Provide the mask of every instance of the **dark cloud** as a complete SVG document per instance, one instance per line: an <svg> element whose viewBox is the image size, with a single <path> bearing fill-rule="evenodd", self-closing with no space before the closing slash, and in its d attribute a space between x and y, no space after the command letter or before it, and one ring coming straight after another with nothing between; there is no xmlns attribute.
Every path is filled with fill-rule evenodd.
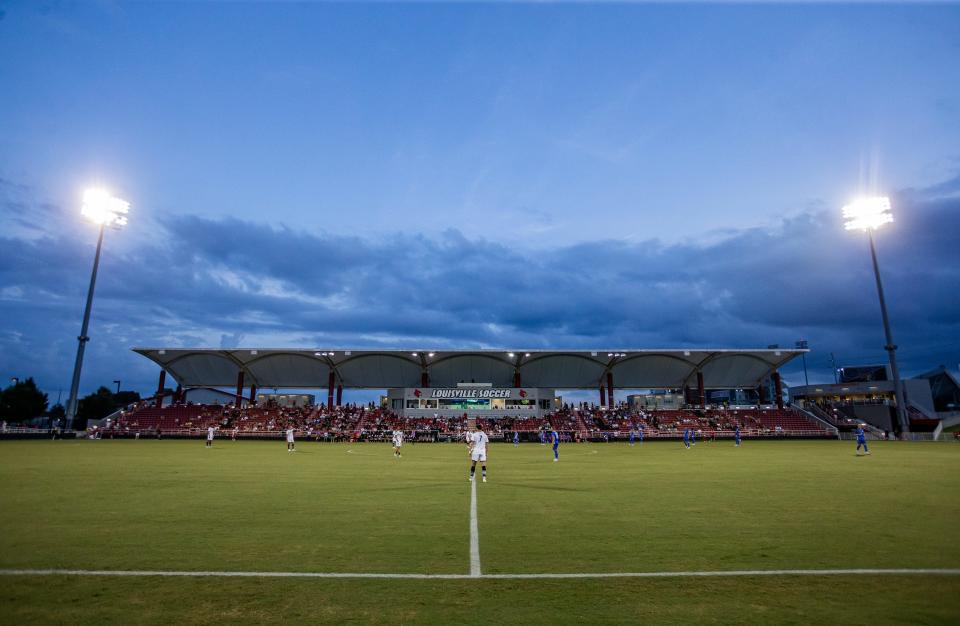
<svg viewBox="0 0 960 626"><path fill-rule="evenodd" d="M105 248L84 373L85 389L122 377L125 385L148 391L155 380L156 368L128 350L133 345L173 346L450 347L762 347L807 339L815 351L807 361L815 378L828 378L826 354L834 352L843 363L884 362L882 330L866 237L844 231L835 211L813 211L783 220L776 228L736 231L715 242L667 245L657 242L598 241L539 251L520 250L450 230L435 239L409 233L378 241L303 231L291 227L189 216L167 216L149 242ZM956 179L929 189L904 191L895 199L898 220L877 239L894 328L906 373L960 362L960 193ZM0 374L35 377L52 393L68 385L92 253L92 242L22 224L0 237ZM15 227L18 215L40 211L54 219L60 210L35 200L30 189L0 180L0 219ZM787 373L798 382L799 362Z"/></svg>

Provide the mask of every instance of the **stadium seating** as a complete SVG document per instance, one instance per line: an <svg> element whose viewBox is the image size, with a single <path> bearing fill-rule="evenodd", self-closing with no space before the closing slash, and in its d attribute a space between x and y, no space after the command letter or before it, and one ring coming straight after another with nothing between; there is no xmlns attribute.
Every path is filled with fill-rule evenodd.
<svg viewBox="0 0 960 626"><path fill-rule="evenodd" d="M159 429L162 433L181 436L202 436L209 425L218 427L222 433L243 437L280 437L285 429L293 426L298 435L333 440L381 441L388 439L392 430L403 430L411 440L457 439L467 427L466 417L402 417L391 411L370 406L350 405L328 409L324 406L293 408L268 405L241 407L214 405L176 405L159 408L143 403L126 412L110 426L109 432L115 434L153 433ZM626 409L574 408L565 407L544 417L477 418L478 422L494 440L512 438L512 432L533 433L545 430L557 430L565 438L608 440L626 438L631 430L643 429L648 438L678 438L688 428L703 437L729 437L739 425L744 436L826 436L828 432L821 423L792 408L750 408L694 410L686 409L663 409L633 412Z"/></svg>

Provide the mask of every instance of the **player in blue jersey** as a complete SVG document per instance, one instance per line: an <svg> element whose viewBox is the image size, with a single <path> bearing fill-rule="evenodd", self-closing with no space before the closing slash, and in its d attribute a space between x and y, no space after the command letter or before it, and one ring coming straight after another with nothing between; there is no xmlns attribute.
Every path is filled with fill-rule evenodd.
<svg viewBox="0 0 960 626"><path fill-rule="evenodd" d="M690 444L690 429L685 427L683 435L683 439L684 445L686 449L690 449L691 445Z"/></svg>
<svg viewBox="0 0 960 626"><path fill-rule="evenodd" d="M631 428L630 432L629 433L629 445L633 447L635 440L635 433L634 429Z"/></svg>
<svg viewBox="0 0 960 626"><path fill-rule="evenodd" d="M643 444L645 434L645 430L642 424L641 424L638 431L639 440L641 445Z"/></svg>
<svg viewBox="0 0 960 626"><path fill-rule="evenodd" d="M518 447L519 443L519 435L518 431L514 431L513 436L513 443L515 447Z"/></svg>
<svg viewBox="0 0 960 626"><path fill-rule="evenodd" d="M857 444L856 451L857 455L859 455L861 446L862 446L864 450L864 454L868 455L870 454L866 440L864 426L863 424L859 424L856 433Z"/></svg>
<svg viewBox="0 0 960 626"><path fill-rule="evenodd" d="M541 445L545 445L546 437L544 430L540 430L539 435L539 437Z"/></svg>
<svg viewBox="0 0 960 626"><path fill-rule="evenodd" d="M738 425L736 426L735 435L735 447L739 447L741 443L741 435L740 426Z"/></svg>
<svg viewBox="0 0 960 626"><path fill-rule="evenodd" d="M553 451L554 457L553 461L558 463L558 448L560 441L559 435L556 430L552 430L550 435Z"/></svg>
<svg viewBox="0 0 960 626"><path fill-rule="evenodd" d="M691 446L695 446L696 442L696 431L691 429L690 432L690 442Z"/></svg>

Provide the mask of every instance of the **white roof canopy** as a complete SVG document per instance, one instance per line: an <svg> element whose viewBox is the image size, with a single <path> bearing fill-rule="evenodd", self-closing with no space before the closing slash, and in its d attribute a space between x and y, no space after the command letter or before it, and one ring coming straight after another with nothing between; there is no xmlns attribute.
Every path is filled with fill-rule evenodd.
<svg viewBox="0 0 960 626"><path fill-rule="evenodd" d="M251 348L235 349L133 348L139 353L155 362L184 387L236 387L239 372L244 372L244 384L265 388L327 388L331 370L337 384L349 388L385 389L421 386L422 374L427 373L431 387L451 387L460 382L491 383L495 386L513 387L515 373L519 371L522 386L561 389L596 389L611 372L615 388L631 389L696 387L696 371L702 371L706 388L735 388L755 386L780 367L807 350L791 349L740 350L736 349L614 350L416 350L272 349Z"/></svg>

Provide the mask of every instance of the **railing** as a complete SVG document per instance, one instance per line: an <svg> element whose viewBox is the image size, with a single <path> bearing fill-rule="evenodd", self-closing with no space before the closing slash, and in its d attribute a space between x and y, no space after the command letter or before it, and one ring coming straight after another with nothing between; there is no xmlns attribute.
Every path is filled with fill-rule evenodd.
<svg viewBox="0 0 960 626"><path fill-rule="evenodd" d="M795 405L793 408L802 414L818 423L822 424L826 430L827 430L835 436L839 434L839 429L834 425L816 415L814 412L808 411L804 408Z"/></svg>

